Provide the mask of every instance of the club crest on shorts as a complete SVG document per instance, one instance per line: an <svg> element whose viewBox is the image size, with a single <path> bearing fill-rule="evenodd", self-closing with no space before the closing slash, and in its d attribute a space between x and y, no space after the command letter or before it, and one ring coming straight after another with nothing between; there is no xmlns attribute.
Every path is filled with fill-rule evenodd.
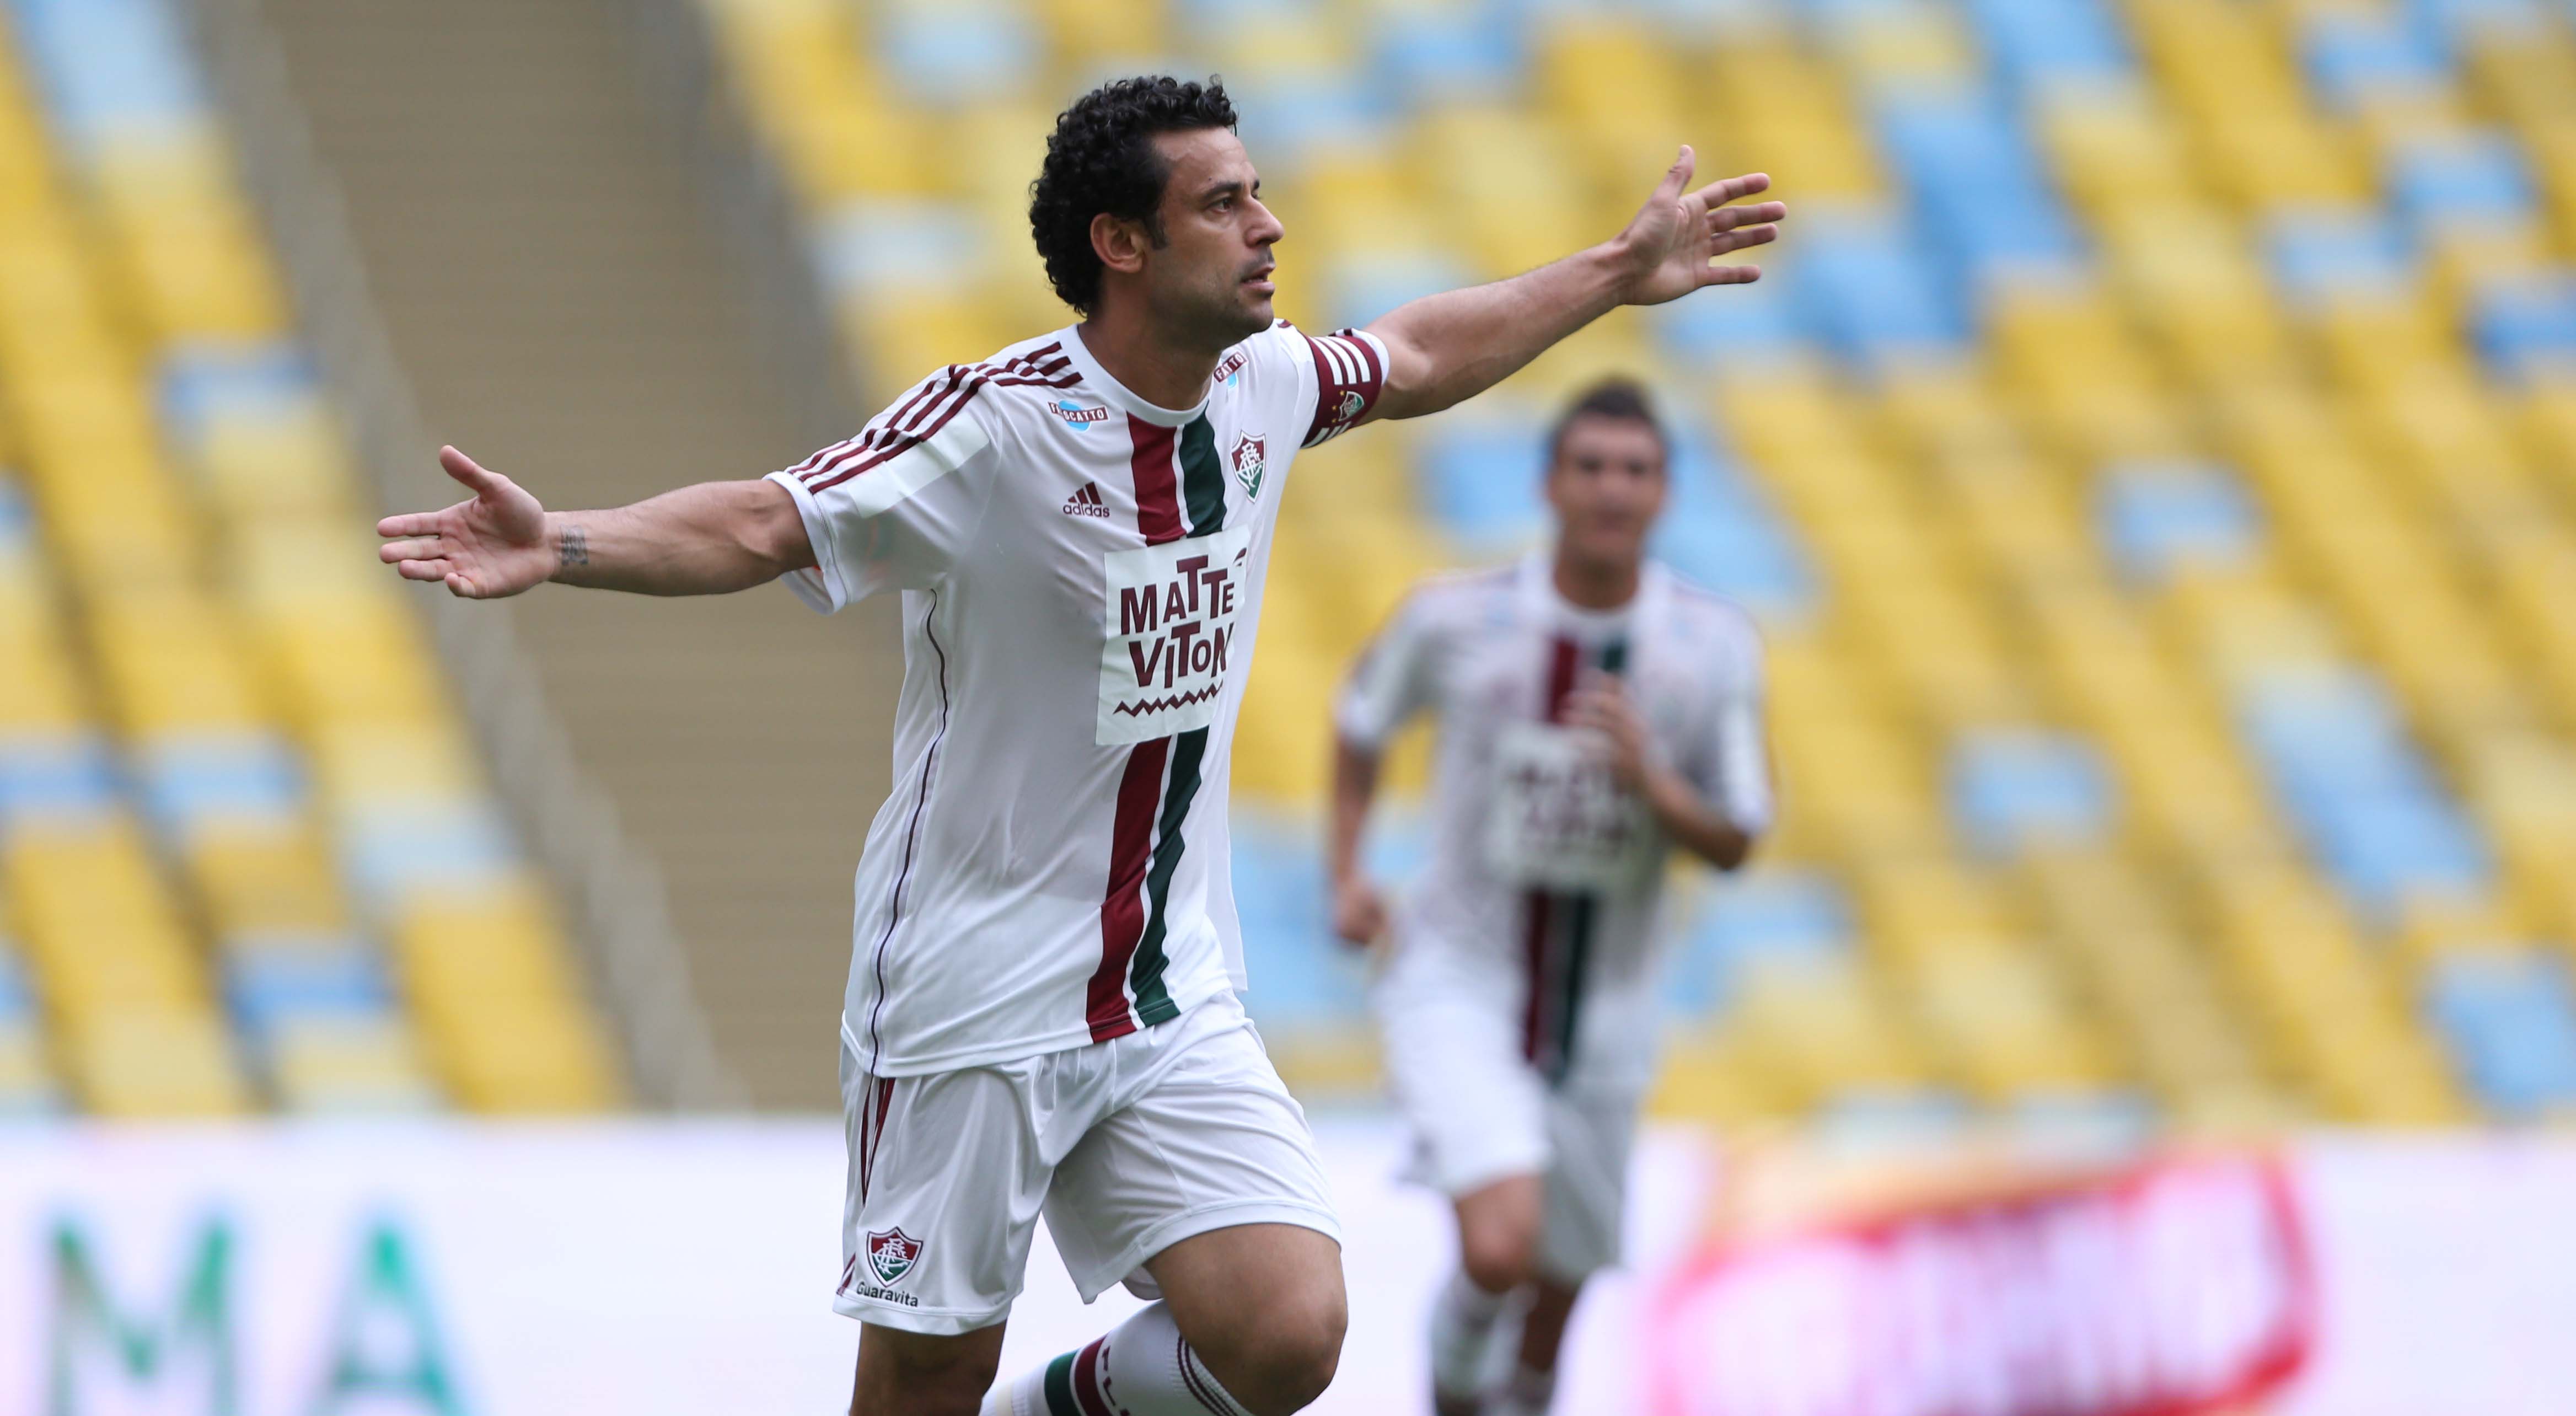
<svg viewBox="0 0 2576 1416"><path fill-rule="evenodd" d="M1247 499L1257 499L1266 467L1264 438L1244 434L1230 451L1230 458L1236 478L1243 489Z"/></svg>
<svg viewBox="0 0 2576 1416"><path fill-rule="evenodd" d="M915 1266L922 1250L922 1242L907 1235L899 1227L888 1231L870 1232L865 1235L865 1250L869 1267L880 1283L890 1285L896 1283Z"/></svg>

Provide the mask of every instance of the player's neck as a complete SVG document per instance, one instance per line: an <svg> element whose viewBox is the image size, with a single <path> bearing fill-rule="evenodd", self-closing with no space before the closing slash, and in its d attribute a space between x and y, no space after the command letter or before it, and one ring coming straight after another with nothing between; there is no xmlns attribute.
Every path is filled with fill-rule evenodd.
<svg viewBox="0 0 2576 1416"><path fill-rule="evenodd" d="M1202 353L1177 346L1131 305L1105 305L1079 325L1078 334L1091 356L1108 374L1131 393L1162 409L1185 410L1196 407L1206 392L1222 350Z"/></svg>
<svg viewBox="0 0 2576 1416"><path fill-rule="evenodd" d="M1641 583L1641 562L1590 562L1568 556L1560 549L1553 559L1552 582L1559 596L1579 609L1602 611L1619 609L1635 598Z"/></svg>

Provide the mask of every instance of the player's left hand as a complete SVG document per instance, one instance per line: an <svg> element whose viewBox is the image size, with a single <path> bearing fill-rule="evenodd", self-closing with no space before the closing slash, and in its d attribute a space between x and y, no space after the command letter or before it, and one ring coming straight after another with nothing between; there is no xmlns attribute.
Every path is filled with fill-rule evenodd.
<svg viewBox="0 0 2576 1416"><path fill-rule="evenodd" d="M1732 206L1728 203L1768 190L1771 180L1763 173L1745 174L1686 191L1695 170L1695 153L1685 144L1677 160L1631 222L1611 244L1630 270L1623 294L1626 303L1644 305L1665 303L1708 285L1749 283L1760 278L1759 266L1714 264L1719 256L1774 241L1787 208L1777 201Z"/></svg>
<svg viewBox="0 0 2576 1416"><path fill-rule="evenodd" d="M1602 673L1585 679L1568 697L1565 708L1565 723L1599 733L1608 741L1612 774L1623 788L1642 795L1649 791L1656 764L1651 736L1643 718L1617 678Z"/></svg>

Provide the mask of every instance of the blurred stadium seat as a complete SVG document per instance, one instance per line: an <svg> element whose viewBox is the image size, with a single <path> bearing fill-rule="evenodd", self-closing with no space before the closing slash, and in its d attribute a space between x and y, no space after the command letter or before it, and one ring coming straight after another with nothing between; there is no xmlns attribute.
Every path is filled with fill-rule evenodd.
<svg viewBox="0 0 2576 1416"><path fill-rule="evenodd" d="M417 621L370 552L368 497L306 355L170 0L16 0L0 9L0 1116L75 1110L132 1118L289 1111L584 1110L615 1104L622 1085L561 936L493 805Z"/></svg>

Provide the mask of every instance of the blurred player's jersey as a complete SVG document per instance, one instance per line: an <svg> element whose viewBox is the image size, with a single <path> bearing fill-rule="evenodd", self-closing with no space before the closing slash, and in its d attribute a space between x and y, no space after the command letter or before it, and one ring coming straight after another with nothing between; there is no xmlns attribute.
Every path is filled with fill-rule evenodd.
<svg viewBox="0 0 2576 1416"><path fill-rule="evenodd" d="M1431 862L1402 907L1387 988L1477 1001L1512 1018L1522 1056L1546 1076L1644 1080L1653 1063L1656 922L1669 841L1635 796L1617 785L1599 735L1563 725L1567 697L1591 675L1618 678L1646 721L1658 751L1738 827L1756 835L1769 825L1771 797L1761 728L1759 638L1742 611L1650 562L1629 605L1607 612L1576 608L1555 591L1548 560L1535 556L1513 567L1429 580L1409 597L1355 667L1336 712L1339 733L1360 746L1380 746L1418 711L1436 715Z"/></svg>
<svg viewBox="0 0 2576 1416"><path fill-rule="evenodd" d="M1358 422L1382 389L1386 350L1364 332L1309 338L1283 322L1228 351L1200 408L1161 410L1110 379L1071 327L925 379L857 436L771 477L793 493L819 564L790 578L800 596L827 612L886 588L901 590L906 664L894 739L894 790L873 821L856 879L855 951L842 1025L859 1063L878 1078L976 1066L1108 1039L1166 1020L1243 980L1228 869L1226 794L1232 738L1255 633L1279 496L1294 454Z"/></svg>

